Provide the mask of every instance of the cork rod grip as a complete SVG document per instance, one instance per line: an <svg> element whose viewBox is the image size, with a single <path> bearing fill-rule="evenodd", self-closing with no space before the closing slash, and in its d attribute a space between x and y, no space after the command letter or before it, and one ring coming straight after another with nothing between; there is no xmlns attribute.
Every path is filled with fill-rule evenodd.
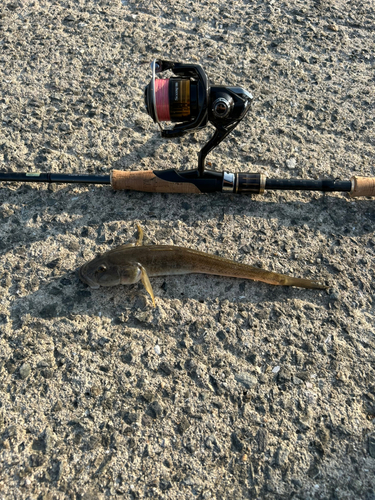
<svg viewBox="0 0 375 500"><path fill-rule="evenodd" d="M134 171L130 172L115 170L111 171L111 185L114 190L131 190L147 192L168 193L198 193L202 192L193 184L188 182L168 182L157 177L151 170L147 171Z"/></svg>
<svg viewBox="0 0 375 500"><path fill-rule="evenodd" d="M357 197L361 196L368 197L375 196L375 178L370 178L354 176L351 179L352 187L350 193L350 197Z"/></svg>

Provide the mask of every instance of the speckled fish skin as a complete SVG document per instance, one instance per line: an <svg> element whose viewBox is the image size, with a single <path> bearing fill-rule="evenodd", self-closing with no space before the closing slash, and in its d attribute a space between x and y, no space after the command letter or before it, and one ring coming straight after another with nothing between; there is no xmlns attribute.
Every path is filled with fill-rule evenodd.
<svg viewBox="0 0 375 500"><path fill-rule="evenodd" d="M272 285L293 286L312 289L327 289L328 287L307 279L296 278L254 267L246 264L238 263L222 257L183 247L158 245L130 246L125 245L113 249L85 264L81 267L79 273L81 280L93 288L101 286L113 286L121 284L132 284L140 280L140 268L144 269L149 277L201 273L261 281Z"/></svg>

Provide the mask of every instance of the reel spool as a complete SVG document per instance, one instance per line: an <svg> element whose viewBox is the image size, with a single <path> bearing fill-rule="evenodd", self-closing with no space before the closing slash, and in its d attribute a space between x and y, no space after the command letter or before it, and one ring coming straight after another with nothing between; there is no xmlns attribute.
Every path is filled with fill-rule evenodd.
<svg viewBox="0 0 375 500"><path fill-rule="evenodd" d="M198 175L203 176L206 156L235 128L249 110L252 97L250 93L239 87L210 86L206 74L200 65L192 64L186 64L161 60L154 60L152 64L152 79L145 89L145 103L147 112L160 128L162 137L170 138L181 136L188 132L201 129L210 123L216 128L215 134L201 150L198 156ZM156 74L161 73L169 69L177 76L166 79L156 78ZM176 124L171 128L163 128L162 122L171 122Z"/></svg>

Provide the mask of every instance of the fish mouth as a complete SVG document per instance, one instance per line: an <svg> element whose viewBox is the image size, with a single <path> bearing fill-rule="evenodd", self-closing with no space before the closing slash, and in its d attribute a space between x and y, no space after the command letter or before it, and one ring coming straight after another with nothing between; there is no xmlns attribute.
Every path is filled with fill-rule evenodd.
<svg viewBox="0 0 375 500"><path fill-rule="evenodd" d="M89 278L87 275L84 274L85 268L86 266L84 265L80 267L78 272L80 280L87 285L92 289L99 289L100 287L101 286Z"/></svg>

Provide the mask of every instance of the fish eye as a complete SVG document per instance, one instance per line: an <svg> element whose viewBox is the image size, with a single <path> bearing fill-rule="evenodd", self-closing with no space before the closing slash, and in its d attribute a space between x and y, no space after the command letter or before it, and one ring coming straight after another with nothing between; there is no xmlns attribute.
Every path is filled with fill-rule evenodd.
<svg viewBox="0 0 375 500"><path fill-rule="evenodd" d="M106 266L104 265L100 265L97 269L98 272L103 272L107 270Z"/></svg>

